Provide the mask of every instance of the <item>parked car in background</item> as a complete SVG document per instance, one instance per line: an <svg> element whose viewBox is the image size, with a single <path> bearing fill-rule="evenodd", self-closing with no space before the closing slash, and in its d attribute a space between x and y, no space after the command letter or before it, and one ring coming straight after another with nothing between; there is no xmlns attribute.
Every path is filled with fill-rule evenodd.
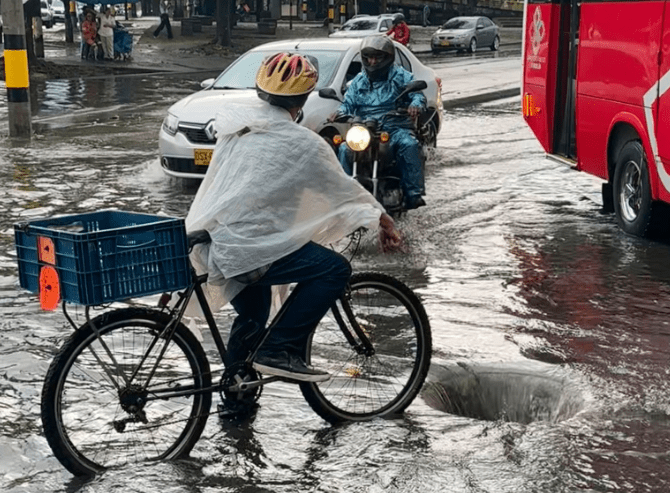
<svg viewBox="0 0 670 493"><path fill-rule="evenodd" d="M53 11L53 15L54 23L59 23L57 22L64 23L65 21L65 8L64 3L60 0L53 0L51 7Z"/></svg>
<svg viewBox="0 0 670 493"><path fill-rule="evenodd" d="M47 28L51 28L54 24L54 17L53 10L45 0L41 0L41 18L43 27Z"/></svg>
<svg viewBox="0 0 670 493"><path fill-rule="evenodd" d="M473 53L480 47L487 47L494 51L498 50L500 43L499 28L489 17L478 16L470 17L455 17L449 20L431 36L431 48L434 53L450 50L467 51Z"/></svg>
<svg viewBox="0 0 670 493"><path fill-rule="evenodd" d="M319 77L315 90L310 94L304 108L301 124L330 140L338 131L325 119L339 107L339 101L320 97L318 91L324 88L332 88L341 100L346 91L347 85L361 70L360 46L363 40L359 38L345 38L337 39L322 38L318 39L277 41L258 46L242 55L215 79L209 79L201 83L204 89L184 98L170 107L159 132L159 148L161 164L165 173L175 177L201 179L206 172L216 141L214 122L217 113L225 111L229 102L258 101L255 85L255 75L263 59L269 55L283 51L287 51L315 57L318 61ZM416 80L425 80L428 86L423 92L426 96L428 108L434 110L431 121L435 136L440 131L442 123L441 81L433 70L423 64L404 46L394 42L396 53L396 63L413 73Z"/></svg>
<svg viewBox="0 0 670 493"><path fill-rule="evenodd" d="M363 37L376 34L385 33L391 28L394 14L383 14L378 16L358 15L344 23L338 30L330 34L329 37L339 38L348 37Z"/></svg>

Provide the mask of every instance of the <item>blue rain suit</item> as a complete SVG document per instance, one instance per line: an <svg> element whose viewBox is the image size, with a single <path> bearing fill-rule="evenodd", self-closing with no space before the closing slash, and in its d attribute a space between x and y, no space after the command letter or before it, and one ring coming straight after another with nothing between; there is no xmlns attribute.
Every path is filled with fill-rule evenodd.
<svg viewBox="0 0 670 493"><path fill-rule="evenodd" d="M365 71L361 71L352 81L338 110L339 114L344 114L380 120L385 114L396 109L396 98L413 78L412 73L395 64L390 67L386 80L372 82ZM381 128L389 133L391 149L394 154L401 173L403 192L409 201L426 194L422 165L420 144L410 129L397 122L386 122ZM353 152L344 144L339 147L338 157L346 173L352 175ZM426 99L422 92L413 92L406 97L410 100L410 105L425 109Z"/></svg>

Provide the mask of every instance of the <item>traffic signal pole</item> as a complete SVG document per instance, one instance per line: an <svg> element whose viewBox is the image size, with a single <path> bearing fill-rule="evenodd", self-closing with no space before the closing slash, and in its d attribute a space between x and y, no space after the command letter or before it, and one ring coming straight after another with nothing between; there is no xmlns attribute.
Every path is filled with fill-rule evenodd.
<svg viewBox="0 0 670 493"><path fill-rule="evenodd" d="M5 79L7 91L9 126L9 137L31 138L31 118L29 92L29 78L28 61L22 0L2 0L1 5L1 10L4 26L4 45Z"/></svg>
<svg viewBox="0 0 670 493"><path fill-rule="evenodd" d="M334 4L334 0L329 0L328 13L328 32L331 33L335 30L333 25L334 19L334 13L335 8Z"/></svg>

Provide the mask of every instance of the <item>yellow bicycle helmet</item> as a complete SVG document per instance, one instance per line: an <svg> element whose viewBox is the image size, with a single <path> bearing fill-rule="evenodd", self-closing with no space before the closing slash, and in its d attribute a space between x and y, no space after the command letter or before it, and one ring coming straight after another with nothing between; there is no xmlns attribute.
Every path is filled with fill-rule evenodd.
<svg viewBox="0 0 670 493"><path fill-rule="evenodd" d="M263 61L256 75L256 88L270 95L281 96L297 96L309 94L315 88L318 78L318 72L313 63L307 58L301 55L282 52L268 57Z"/></svg>

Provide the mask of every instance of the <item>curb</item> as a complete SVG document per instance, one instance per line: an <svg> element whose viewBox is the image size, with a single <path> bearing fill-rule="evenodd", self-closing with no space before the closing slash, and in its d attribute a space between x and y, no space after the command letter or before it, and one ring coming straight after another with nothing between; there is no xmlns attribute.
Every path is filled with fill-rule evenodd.
<svg viewBox="0 0 670 493"><path fill-rule="evenodd" d="M409 50L414 54L420 54L424 55L428 54L432 54L432 49L427 49L429 50L419 50L413 51L415 50ZM500 46L513 46L517 45L519 46L521 45L521 41L517 42L513 42L501 43ZM445 55L449 51L444 51Z"/></svg>
<svg viewBox="0 0 670 493"><path fill-rule="evenodd" d="M443 109L451 109L457 107L483 103L506 98L517 96L521 94L520 86L496 91L486 92L460 98L456 98L445 101L443 99Z"/></svg>

